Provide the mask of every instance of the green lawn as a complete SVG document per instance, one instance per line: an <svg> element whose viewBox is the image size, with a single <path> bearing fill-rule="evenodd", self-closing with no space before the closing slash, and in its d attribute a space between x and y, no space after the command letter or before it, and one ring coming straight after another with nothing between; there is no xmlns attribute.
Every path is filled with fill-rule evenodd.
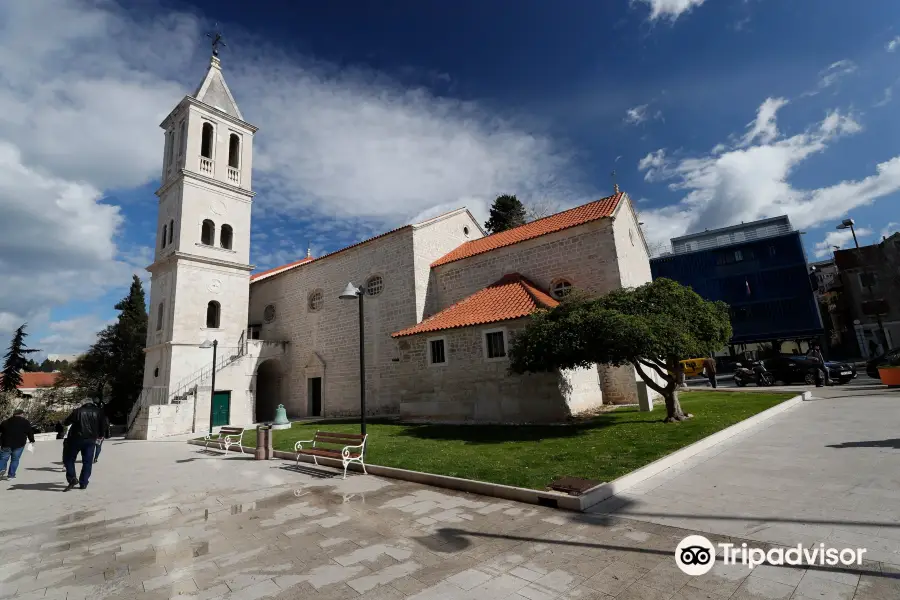
<svg viewBox="0 0 900 600"><path fill-rule="evenodd" d="M693 419L678 424L663 424L665 409L661 405L648 414L631 407L618 409L578 424L552 426L436 425L368 423L369 442L366 463L537 489L543 489L553 480L563 476L573 476L602 481L610 481L794 396L789 393L741 393L696 391L680 393L683 410L695 414ZM291 429L274 431L274 448L280 450L293 450L294 441L312 438L317 429L359 433L359 424L351 423L309 424L295 423ZM255 446L256 430L244 433L244 445Z"/></svg>

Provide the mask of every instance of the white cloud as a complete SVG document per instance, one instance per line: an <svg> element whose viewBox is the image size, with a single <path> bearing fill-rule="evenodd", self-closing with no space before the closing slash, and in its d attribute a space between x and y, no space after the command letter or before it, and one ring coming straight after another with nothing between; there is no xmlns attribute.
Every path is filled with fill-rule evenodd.
<svg viewBox="0 0 900 600"><path fill-rule="evenodd" d="M892 99L893 95L893 87L889 86L884 90L884 94L881 100L880 100L873 105L875 107L882 107L890 103Z"/></svg>
<svg viewBox="0 0 900 600"><path fill-rule="evenodd" d="M96 341L97 334L108 325L113 324L115 319L106 320L94 315L85 315L75 318L53 322L48 325L48 333L31 345L42 350L42 355L51 354L69 354L82 352Z"/></svg>
<svg viewBox="0 0 900 600"><path fill-rule="evenodd" d="M663 18L673 21L683 14L688 12L694 8L703 5L706 0L632 0L632 3L639 2L648 5L651 11L650 20L653 21Z"/></svg>
<svg viewBox="0 0 900 600"><path fill-rule="evenodd" d="M900 225L896 222L890 222L882 229L879 235L879 240L883 238L889 237L900 230Z"/></svg>
<svg viewBox="0 0 900 600"><path fill-rule="evenodd" d="M626 111L626 115L623 120L627 125L637 125L651 119L661 120L663 117L662 113L659 109L651 114L649 110L649 103L631 108Z"/></svg>
<svg viewBox="0 0 900 600"><path fill-rule="evenodd" d="M852 60L845 59L833 63L824 69L819 74L819 81L815 90L805 92L802 96L811 96L835 85L842 79L856 72L857 66Z"/></svg>
<svg viewBox="0 0 900 600"><path fill-rule="evenodd" d="M767 144L779 136L776 121L776 115L778 110L789 102L783 98L767 98L758 109L756 119L747 126L752 129L743 137L741 145L748 146L757 140L763 144Z"/></svg>
<svg viewBox="0 0 900 600"><path fill-rule="evenodd" d="M674 205L642 212L648 236L653 240L665 240L685 233L778 215L787 214L796 227L803 229L838 219L854 208L867 204L900 190L900 156L890 158L877 165L874 173L862 179L839 182L816 189L799 189L789 182L793 171L807 159L826 150L841 137L859 132L863 127L850 115L832 110L822 121L802 132L786 138L778 134L774 116L761 120L769 125L761 129L766 135L756 136L751 144L746 145L747 136L715 153L676 159L669 159L664 148L649 154L638 164L648 181L668 181L670 189L684 193L682 200ZM758 116L764 113L762 107L778 104L769 98L760 108Z"/></svg>
<svg viewBox="0 0 900 600"><path fill-rule="evenodd" d="M814 249L815 258L822 258L831 255L835 247L841 249L853 246L853 233L849 229L841 230L829 231L821 242L816 243ZM858 228L856 231L857 238L861 240L871 235L873 230L867 228Z"/></svg>
<svg viewBox="0 0 900 600"><path fill-rule="evenodd" d="M0 329L46 316L50 309L76 298L94 298L112 288L127 287L136 262L150 259L148 251L123 244L123 211L103 200L107 191L135 188L159 177L164 137L157 124L202 78L208 52L198 18L183 13L143 14L139 23L113 3L82 0L0 3L0 223ZM530 132L532 124L511 122L476 105L408 88L377 72L346 69L287 54L262 41L232 30L222 57L225 75L246 119L261 127L255 141L254 185L266 201L255 208L312 222L316 216L336 217L365 227L394 225L436 206L486 203L498 193L514 192L522 199L553 197L563 200L579 196L568 183L568 155L545 137ZM153 232L136 232L143 241Z"/></svg>
<svg viewBox="0 0 900 600"><path fill-rule="evenodd" d="M889 52L893 52L899 48L900 48L900 36L897 36L888 42L885 49Z"/></svg>

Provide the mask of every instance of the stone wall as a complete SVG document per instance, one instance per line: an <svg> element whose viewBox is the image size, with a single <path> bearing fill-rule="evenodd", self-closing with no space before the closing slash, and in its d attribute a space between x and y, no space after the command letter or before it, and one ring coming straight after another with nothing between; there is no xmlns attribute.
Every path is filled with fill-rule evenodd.
<svg viewBox="0 0 900 600"><path fill-rule="evenodd" d="M476 326L399 338L400 359L397 364L403 385L398 390L401 418L416 421L449 422L537 423L562 421L571 415L601 405L602 399L595 371L591 369L573 370L562 375L551 373L516 375L508 372L508 359L487 359L484 347L484 332L502 329L506 332L507 346L517 331L527 324L527 320L521 319L500 324ZM427 345L434 338L444 338L447 364L433 365L429 363Z"/></svg>
<svg viewBox="0 0 900 600"><path fill-rule="evenodd" d="M477 227L468 212L463 210L399 230L252 284L250 290L250 323L262 323L261 339L289 341L282 384L284 403L290 417L300 417L309 415L308 377L322 377L322 408L324 416L359 415L359 371L358 302L338 299L348 282L363 287L372 276L382 276L383 288L380 294L364 298L367 413L375 415L392 415L400 412L396 392L401 383L396 372L397 344L390 334L419 322L422 286L416 283L416 272L459 245L463 225L468 226L472 235L477 235ZM309 295L321 289L324 301L321 310L309 310ZM264 311L268 305L274 306L276 318L265 324Z"/></svg>
<svg viewBox="0 0 900 600"><path fill-rule="evenodd" d="M509 273L516 272L528 278L545 291L549 291L552 283L559 278L565 278L576 288L595 294L601 294L620 287L612 219L603 219L495 250L435 267L431 274L426 313L430 315L490 285Z"/></svg>

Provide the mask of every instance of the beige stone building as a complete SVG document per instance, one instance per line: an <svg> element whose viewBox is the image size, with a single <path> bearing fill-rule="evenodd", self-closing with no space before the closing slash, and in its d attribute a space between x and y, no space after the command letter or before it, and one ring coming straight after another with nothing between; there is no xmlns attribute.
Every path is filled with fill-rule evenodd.
<svg viewBox="0 0 900 600"><path fill-rule="evenodd" d="M206 430L211 425L246 425L273 420L278 403L285 405L289 418L360 415L360 304L363 308L366 414L445 422L553 422L606 403L636 403L647 391L631 367L600 366L556 373L515 375L508 372L507 350L533 311L552 307L573 288L596 294L651 281L648 252L631 200L622 192L488 237L467 209L461 208L420 223L410 224L321 257L310 257L253 275L249 252L250 239L252 139L257 129L243 120L215 57L197 93L184 98L161 125L166 132L156 254L151 271L151 302L144 390L129 419L131 437L150 438ZM339 299L349 282L361 292L362 301Z"/></svg>

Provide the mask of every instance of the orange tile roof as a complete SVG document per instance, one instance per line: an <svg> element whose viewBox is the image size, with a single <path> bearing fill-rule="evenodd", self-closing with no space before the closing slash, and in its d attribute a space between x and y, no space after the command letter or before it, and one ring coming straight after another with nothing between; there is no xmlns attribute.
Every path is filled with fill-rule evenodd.
<svg viewBox="0 0 900 600"><path fill-rule="evenodd" d="M306 257L300 260L276 267L257 273L251 275L250 280L251 282L255 280L281 271L286 270L313 260L313 257Z"/></svg>
<svg viewBox="0 0 900 600"><path fill-rule="evenodd" d="M250 280L251 283L265 276L280 274L288 271L298 266L330 257L345 251L381 238L400 231L413 228L413 225L406 225L383 233L319 257L309 257L255 274L251 275Z"/></svg>
<svg viewBox="0 0 900 600"><path fill-rule="evenodd" d="M20 389L27 389L52 387L56 382L60 376L60 373L30 372L22 372L21 375L22 383L17 387ZM2 381L2 375L0 375L0 381Z"/></svg>
<svg viewBox="0 0 900 600"><path fill-rule="evenodd" d="M438 266L515 244L524 241L610 216L614 213L624 193L619 192L611 196L510 229L499 233L467 242L432 263L432 267Z"/></svg>
<svg viewBox="0 0 900 600"><path fill-rule="evenodd" d="M529 315L539 308L551 308L557 306L558 302L527 279L518 273L506 274L498 281L453 305L435 314L412 327L393 333L391 337L399 337L423 333L497 322L524 317Z"/></svg>

